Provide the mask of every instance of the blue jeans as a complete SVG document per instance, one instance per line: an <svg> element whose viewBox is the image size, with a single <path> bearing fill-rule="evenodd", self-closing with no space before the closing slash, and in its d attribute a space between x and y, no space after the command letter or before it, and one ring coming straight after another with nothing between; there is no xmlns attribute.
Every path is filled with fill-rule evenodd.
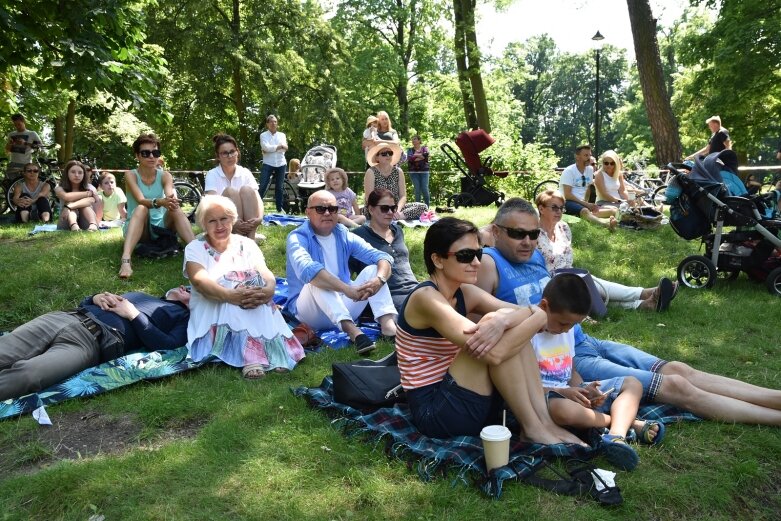
<svg viewBox="0 0 781 521"><path fill-rule="evenodd" d="M576 344L573 365L584 381L606 380L610 378L622 376L632 376L638 379L643 387L643 401L653 401L658 393L662 379L660 372L666 361L628 345L606 340L601 340L586 336L584 341Z"/></svg>
<svg viewBox="0 0 781 521"><path fill-rule="evenodd" d="M277 211L283 211L284 179L287 172L287 166L283 165L278 167L274 167L263 162L261 170L261 178L259 188L261 198L264 198L271 182L271 177L274 173L275 193L275 202Z"/></svg>
<svg viewBox="0 0 781 521"><path fill-rule="evenodd" d="M411 172L408 173L413 183L415 202L423 202L428 206L430 206L430 198L429 187L430 173L429 171L421 172Z"/></svg>

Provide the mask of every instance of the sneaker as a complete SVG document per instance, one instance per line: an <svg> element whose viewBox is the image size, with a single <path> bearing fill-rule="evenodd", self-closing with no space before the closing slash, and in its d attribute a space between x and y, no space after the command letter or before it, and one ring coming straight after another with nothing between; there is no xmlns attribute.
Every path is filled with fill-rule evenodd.
<svg viewBox="0 0 781 521"><path fill-rule="evenodd" d="M365 334L360 334L355 338L353 342L356 348L356 352L360 355L366 354L374 350L376 347L375 343Z"/></svg>

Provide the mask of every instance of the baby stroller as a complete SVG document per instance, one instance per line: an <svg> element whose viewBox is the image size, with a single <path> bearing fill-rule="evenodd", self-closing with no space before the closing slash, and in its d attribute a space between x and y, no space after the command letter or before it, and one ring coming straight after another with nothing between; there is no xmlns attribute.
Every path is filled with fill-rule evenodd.
<svg viewBox="0 0 781 521"><path fill-rule="evenodd" d="M492 158L489 157L481 161L479 153L491 146L495 141L488 133L481 129L462 132L455 138L455 144L461 150L461 155L448 143L441 144L440 148L450 160L463 175L460 180L461 192L448 196L448 206L458 207L463 206L487 205L493 203L500 206L504 200L505 194L495 190L486 184L486 176L494 175L502 178L507 176L507 172L494 172L491 167Z"/></svg>
<svg viewBox="0 0 781 521"><path fill-rule="evenodd" d="M316 191L325 188L325 172L329 169L335 167L337 163L337 150L335 146L324 144L320 144L309 149L304 156L296 179L291 180L292 184L297 185L298 195L304 207L309 196Z"/></svg>
<svg viewBox="0 0 781 521"><path fill-rule="evenodd" d="M671 202L670 224L677 234L688 241L699 237L705 246L705 255L694 255L686 258L677 266L678 282L688 287L697 289L713 287L718 277L727 280L736 279L742 270L753 280L764 281L769 292L781 297L781 222L775 209L775 194L759 196L743 197L730 196L722 181L716 155L697 161L689 174L681 172L687 165L668 164L670 172L676 174L671 184L674 192L680 191ZM724 226L736 227L725 233Z"/></svg>

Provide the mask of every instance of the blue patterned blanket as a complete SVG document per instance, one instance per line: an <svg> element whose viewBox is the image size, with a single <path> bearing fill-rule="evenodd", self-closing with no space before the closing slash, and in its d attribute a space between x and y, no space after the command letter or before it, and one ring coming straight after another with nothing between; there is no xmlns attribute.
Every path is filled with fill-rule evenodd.
<svg viewBox="0 0 781 521"><path fill-rule="evenodd" d="M497 498L501 496L503 483L508 480L519 481L534 474L545 462L546 458L568 458L589 459L597 454L597 450L573 445L545 445L522 442L514 436L511 443L511 453L508 465L486 474L481 438L465 436L448 439L430 438L420 433L413 424L411 414L406 404L398 404L392 408L385 408L366 414L349 406L334 401L332 377L327 375L319 387L300 387L292 391L295 395L306 399L313 407L323 410L333 418L332 424L341 428L347 436L360 436L372 443L384 442L387 456L410 462L422 480L428 481L438 476L447 476L449 471L456 472L452 483L470 483L478 488L489 497ZM669 423L686 420L698 420L696 416L667 405L642 406L639 414L641 418Z"/></svg>

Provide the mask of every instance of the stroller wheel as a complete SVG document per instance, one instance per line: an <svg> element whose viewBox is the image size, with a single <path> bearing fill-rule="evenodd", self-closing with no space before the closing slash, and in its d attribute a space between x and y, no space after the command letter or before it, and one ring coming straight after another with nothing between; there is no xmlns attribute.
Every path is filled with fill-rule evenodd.
<svg viewBox="0 0 781 521"><path fill-rule="evenodd" d="M781 266L771 271L766 280L766 287L770 293L776 296L781 296Z"/></svg>
<svg viewBox="0 0 781 521"><path fill-rule="evenodd" d="M470 193L462 192L463 193L454 194L448 198L448 206L451 206L455 208L462 206L468 207L476 205L476 200L474 196Z"/></svg>
<svg viewBox="0 0 781 521"><path fill-rule="evenodd" d="M717 276L717 270L713 263L708 258L698 255L686 257L679 265L677 272L679 282L687 287L694 289L710 288L715 284Z"/></svg>

